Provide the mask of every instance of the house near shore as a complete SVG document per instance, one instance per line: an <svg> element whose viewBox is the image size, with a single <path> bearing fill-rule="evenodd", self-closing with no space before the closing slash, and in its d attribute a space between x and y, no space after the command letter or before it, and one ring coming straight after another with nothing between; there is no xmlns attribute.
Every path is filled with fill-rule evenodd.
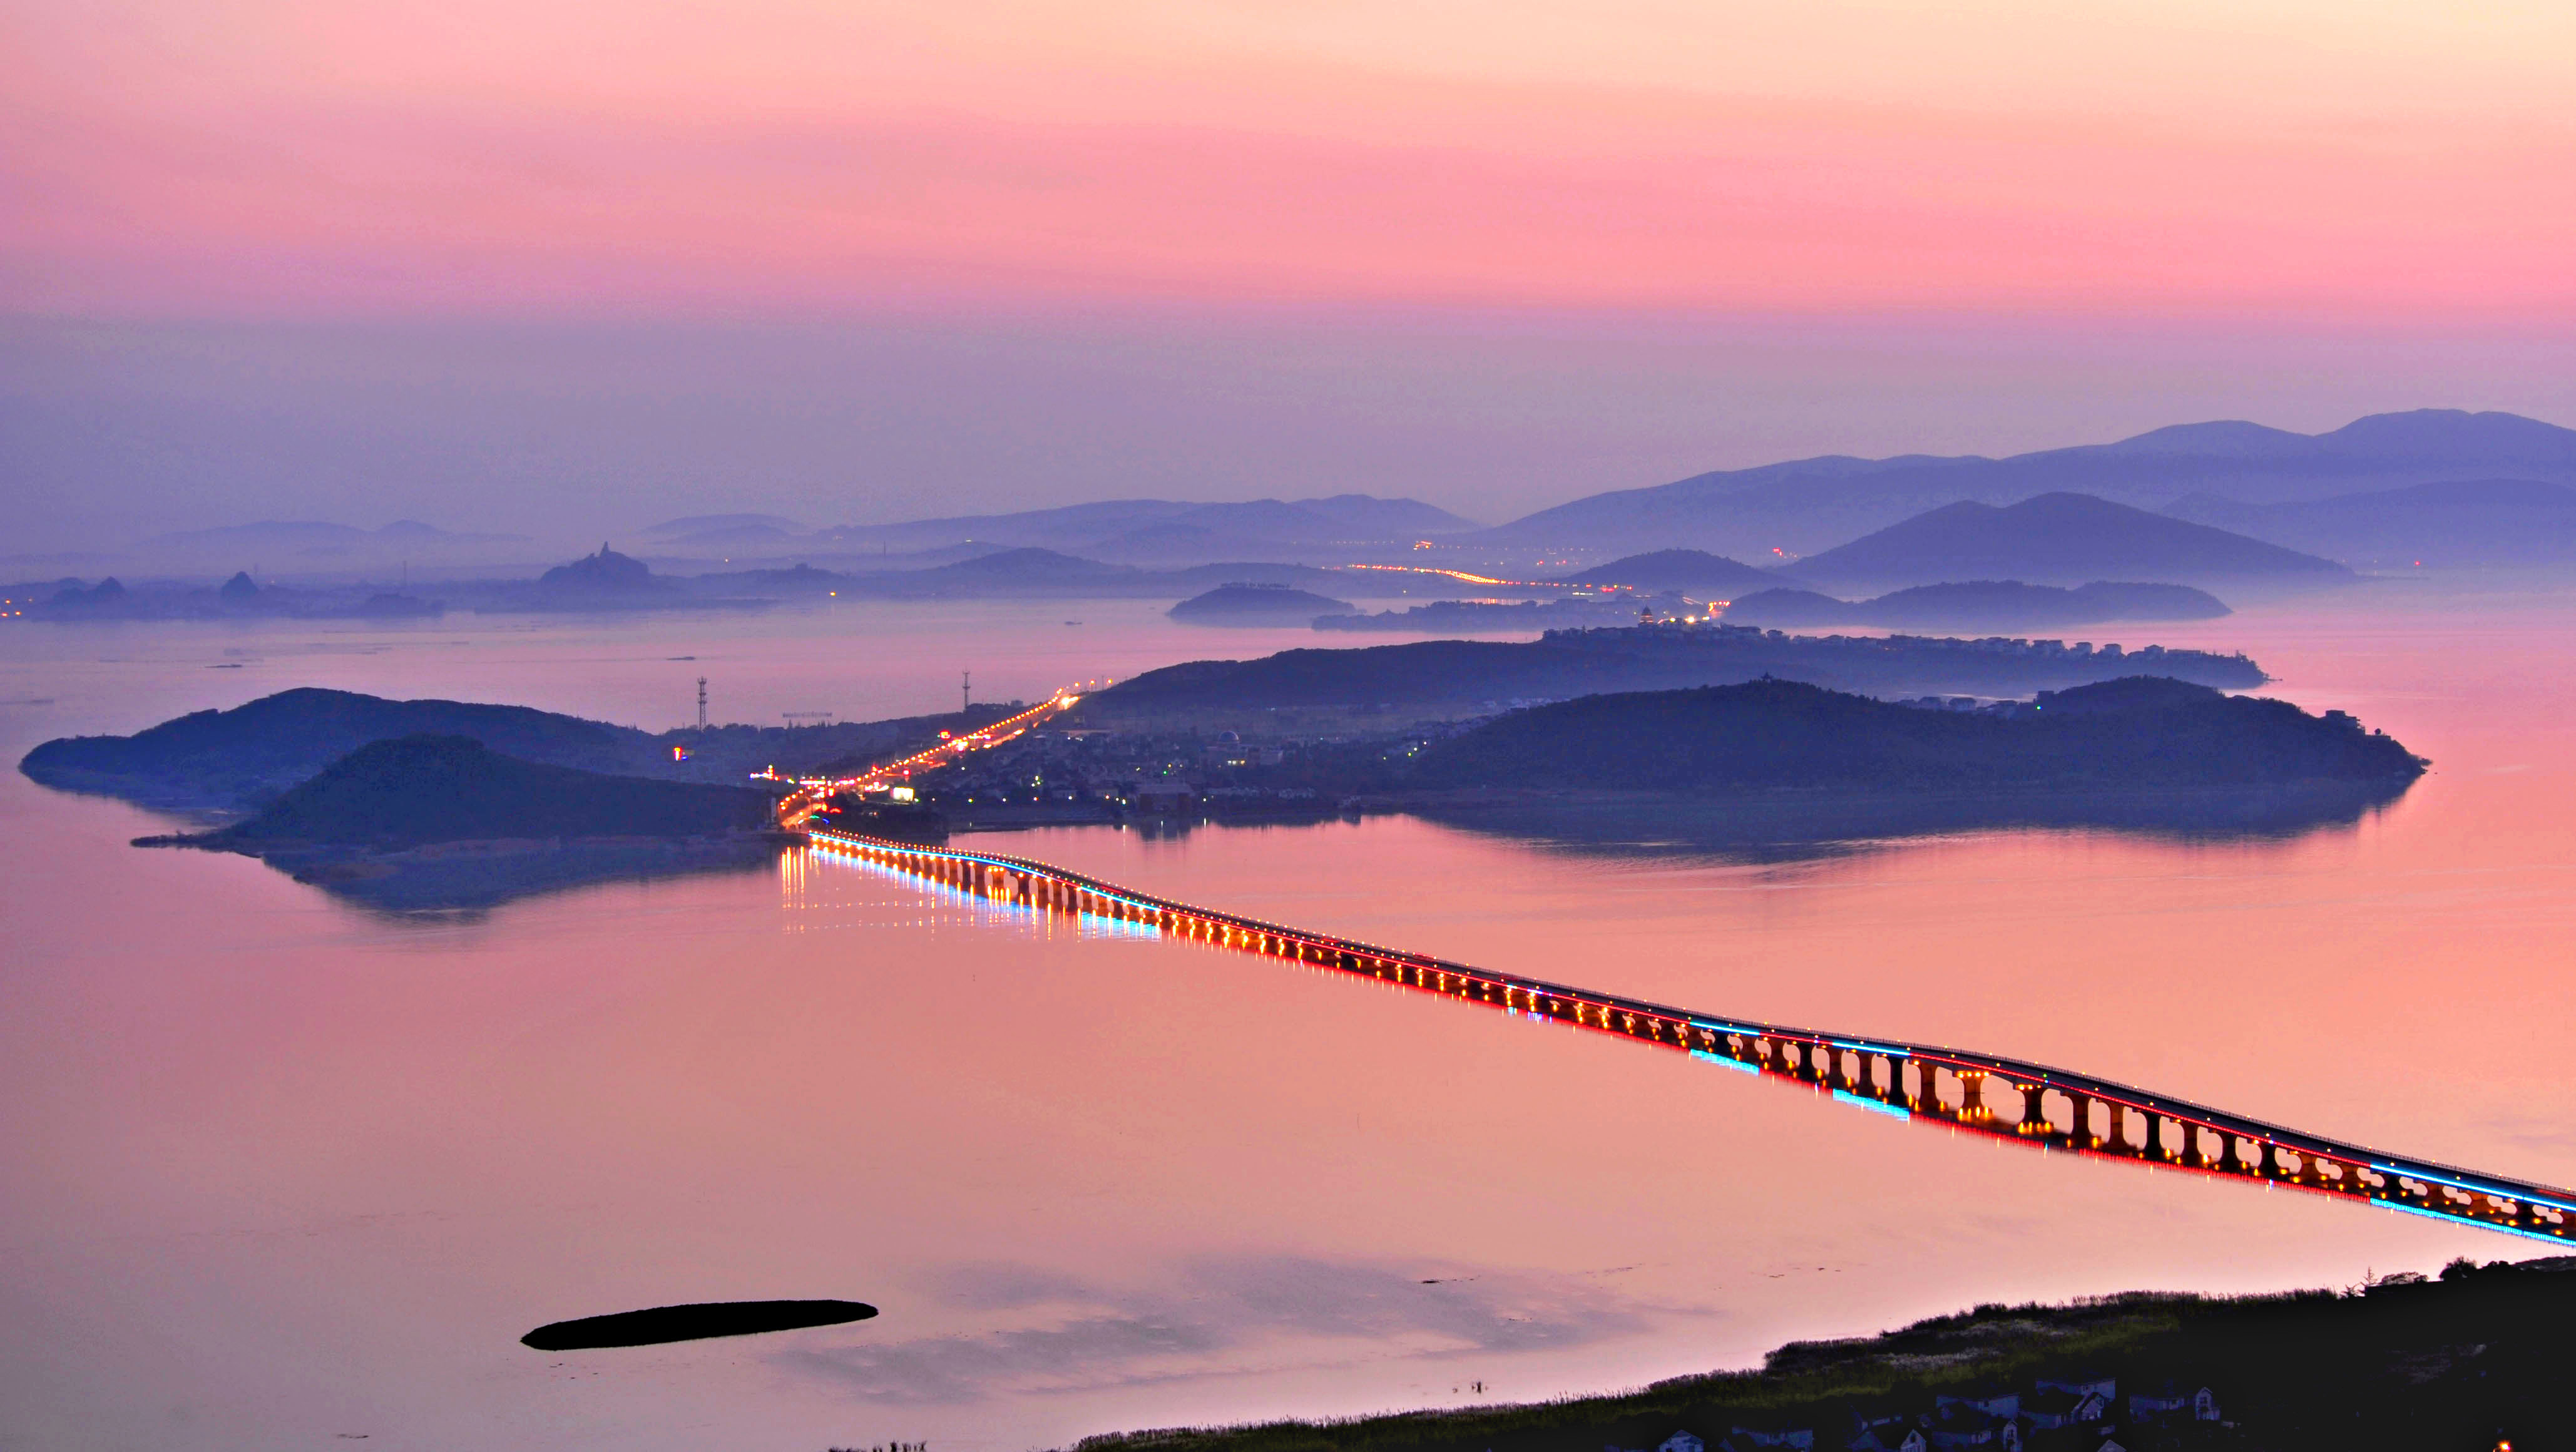
<svg viewBox="0 0 2576 1452"><path fill-rule="evenodd" d="M1849 1408L1849 1431L1840 1438L1819 1438L1812 1426L1783 1421L1738 1423L1715 1446L1717 1452L1810 1452L1839 1445L1843 1452L2112 1452L2124 1452L2138 1441L2137 1429L2221 1422L2220 1406L2211 1388L2170 1382L2132 1392L2123 1411L2118 1380L2109 1374L2082 1373L2036 1379L2032 1392L1996 1387L1938 1395L1929 1411L1876 1401ZM1678 1432L1658 1452L1702 1452L1698 1438ZM2164 1433L2150 1433L2148 1443L2161 1446Z"/></svg>

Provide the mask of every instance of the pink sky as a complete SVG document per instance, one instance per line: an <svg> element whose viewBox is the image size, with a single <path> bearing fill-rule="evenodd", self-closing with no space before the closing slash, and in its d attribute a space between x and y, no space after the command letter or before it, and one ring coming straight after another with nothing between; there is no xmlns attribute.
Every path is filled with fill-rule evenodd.
<svg viewBox="0 0 2576 1452"><path fill-rule="evenodd" d="M0 20L8 228L0 237L0 307L29 312L264 316L758 313L835 306L1284 301L1827 312L1869 310L2432 322L2555 329L2576 309L2576 126L2564 89L2576 66L2576 8L2562 4L2224 3L1586 3L1022 4L858 5L810 0L570 5L554 0L349 5L311 0L28 0Z"/></svg>
<svg viewBox="0 0 2576 1452"><path fill-rule="evenodd" d="M431 521L586 539L672 515L756 508L823 523L1002 508L1111 496L1414 495L1492 521L1597 491L1814 453L2017 452L2224 416L2317 431L2383 408L2496 407L2576 423L2576 7L2563 0L1595 0L1543 9L1513 0L870 4L844 0L15 0L0 11L0 437L22 549L54 549L266 516Z"/></svg>

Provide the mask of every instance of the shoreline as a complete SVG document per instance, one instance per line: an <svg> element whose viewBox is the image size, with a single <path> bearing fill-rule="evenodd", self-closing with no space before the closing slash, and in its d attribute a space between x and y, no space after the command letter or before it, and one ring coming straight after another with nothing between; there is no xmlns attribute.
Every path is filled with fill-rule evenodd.
<svg viewBox="0 0 2576 1452"><path fill-rule="evenodd" d="M1666 1448L1727 1448L1898 1449L1911 1432L1933 1445L2158 1452L2171 1448L2300 1449L2549 1446L2564 1420L2563 1325L2576 1308L2576 1255L2520 1262L2455 1260L2436 1280L2408 1272L2343 1288L2231 1297L2136 1291L2055 1304L1985 1305L1859 1338L1784 1343L1754 1369L1674 1378L1629 1390L1530 1403L1108 1433L1082 1438L1072 1452L1546 1452Z"/></svg>

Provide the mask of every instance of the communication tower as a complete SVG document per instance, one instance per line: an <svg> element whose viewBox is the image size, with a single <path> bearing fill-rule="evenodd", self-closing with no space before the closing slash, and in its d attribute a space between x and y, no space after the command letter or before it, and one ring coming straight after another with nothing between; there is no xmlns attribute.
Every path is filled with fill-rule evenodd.
<svg viewBox="0 0 2576 1452"><path fill-rule="evenodd" d="M708 726L707 709L707 677L698 677L696 683L697 690L696 701L696 723L698 731L704 731Z"/></svg>
<svg viewBox="0 0 2576 1452"><path fill-rule="evenodd" d="M971 707L971 672L961 672L961 715Z"/></svg>

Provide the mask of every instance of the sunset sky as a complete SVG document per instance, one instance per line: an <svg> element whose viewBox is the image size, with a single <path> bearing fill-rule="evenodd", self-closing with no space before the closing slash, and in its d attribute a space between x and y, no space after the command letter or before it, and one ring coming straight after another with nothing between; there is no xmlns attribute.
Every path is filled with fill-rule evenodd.
<svg viewBox="0 0 2576 1452"><path fill-rule="evenodd" d="M632 376L603 408L658 415L691 398L752 468L626 461L610 427L549 442L575 514L626 495L645 513L699 491L832 518L890 517L924 477L980 506L1129 489L1216 498L1363 487L1498 518L1578 493L1791 452L2033 448L2218 413L2315 429L2378 406L2507 406L2575 422L2576 8L2560 3L1907 3L940 4L229 0L23 0L0 14L8 417L26 429L13 473L58 489L101 461L123 472L57 522L100 530L119 507L333 514L304 411L326 384L344 443L417 415L478 427L404 378L527 403L528 337ZM849 419L811 378L814 359L943 394ZM765 409L724 403L765 369L799 379L815 429L751 440ZM1033 429L1074 390L1094 428L1037 467L992 436ZM1320 408L1351 445L1252 469L1219 465L1312 430ZM1456 462L1491 419L1520 425L1494 464ZM1527 438L1537 398L1566 428ZM236 496L262 457L274 495Z"/></svg>

